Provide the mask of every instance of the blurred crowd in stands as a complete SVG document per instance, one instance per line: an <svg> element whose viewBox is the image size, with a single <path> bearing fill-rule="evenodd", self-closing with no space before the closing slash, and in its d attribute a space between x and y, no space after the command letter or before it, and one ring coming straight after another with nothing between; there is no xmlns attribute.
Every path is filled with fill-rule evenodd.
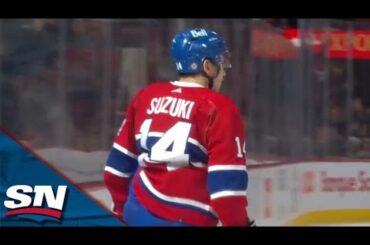
<svg viewBox="0 0 370 245"><path fill-rule="evenodd" d="M289 155L297 145L310 151L296 151L301 155L370 158L370 88L369 77L370 59L335 59L323 58L321 53L310 57L309 66L305 67L305 60L272 60L254 57L248 49L254 21L279 34L284 27L299 28L299 22L295 19L223 20L192 20L192 22L169 20L102 20L80 19L61 20L49 19L11 19L0 21L0 61L1 65L0 78L1 108L0 113L1 125L33 148L62 147L85 151L107 150L124 116L128 101L141 87L139 81L125 81L130 71L124 72L123 64L131 64L130 70L136 69L132 79L144 79L148 82L177 78L168 53L170 37L185 25L203 25L218 30L227 36L233 56L233 70L230 75L231 82L225 85L225 92L235 98L246 119L248 152L277 155ZM143 49L146 55L142 65L140 60L123 55L125 47L139 54ZM370 28L369 20L355 20L359 29ZM302 77L302 83L294 83ZM294 69L296 75L289 77ZM245 42L240 40L239 36L243 36Z"/></svg>

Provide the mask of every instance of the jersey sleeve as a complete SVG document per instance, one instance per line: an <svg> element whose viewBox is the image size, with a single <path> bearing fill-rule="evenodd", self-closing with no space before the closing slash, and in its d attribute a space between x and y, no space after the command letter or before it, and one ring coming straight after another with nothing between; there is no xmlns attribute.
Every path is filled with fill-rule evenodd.
<svg viewBox="0 0 370 245"><path fill-rule="evenodd" d="M208 160L208 189L210 194L211 204L212 208L217 214L220 221L223 226L244 226L248 224L247 205L247 200L246 193L248 182L248 177L246 165L246 156L244 148L245 140L245 133L242 119L239 111L235 105L229 100L218 102L211 110L208 117L208 123L206 133L206 142L209 159Z"/></svg>
<svg viewBox="0 0 370 245"><path fill-rule="evenodd" d="M104 173L104 180L107 188L112 196L113 204L113 210L117 215L121 216L123 211L123 206L127 199L128 193L128 188L131 176L134 174L138 166L136 149L135 144L134 121L134 109L135 99L130 104L127 111L125 119L124 119L115 139L110 153L107 160Z"/></svg>

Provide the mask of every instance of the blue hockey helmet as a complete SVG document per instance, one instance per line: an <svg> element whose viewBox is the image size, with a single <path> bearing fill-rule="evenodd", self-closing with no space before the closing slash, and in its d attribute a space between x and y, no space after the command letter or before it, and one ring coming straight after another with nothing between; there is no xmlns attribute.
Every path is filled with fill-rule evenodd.
<svg viewBox="0 0 370 245"><path fill-rule="evenodd" d="M221 66L224 68L231 68L230 54L223 38L215 32L210 30L199 28L192 29L186 30L177 34L172 41L171 54L176 64L177 70L180 74L196 74L203 71L203 63L205 59L208 59L216 65Z"/></svg>

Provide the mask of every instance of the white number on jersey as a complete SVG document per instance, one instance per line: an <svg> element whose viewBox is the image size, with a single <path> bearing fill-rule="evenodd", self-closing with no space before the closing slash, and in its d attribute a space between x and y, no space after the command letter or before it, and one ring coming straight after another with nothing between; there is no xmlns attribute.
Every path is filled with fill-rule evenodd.
<svg viewBox="0 0 370 245"><path fill-rule="evenodd" d="M242 158L243 157L243 153L246 154L246 142L244 141L243 145L243 149L241 146L240 139L239 137L235 137L235 139L237 147L237 156L238 158Z"/></svg>
<svg viewBox="0 0 370 245"><path fill-rule="evenodd" d="M121 132L126 122L126 119L124 119L116 135L118 136Z"/></svg>
<svg viewBox="0 0 370 245"><path fill-rule="evenodd" d="M189 154L185 154L186 144L190 133L191 125L190 123L182 122L178 122L164 133L156 143L152 146L150 150L148 149L147 142L148 136L153 135L158 135L158 133L150 132L150 127L153 119L147 119L141 124L140 131L141 135L140 144L142 148L150 151L149 158L150 156L150 160L168 164L172 166L180 166L187 165L189 161ZM168 150L171 146L172 144L172 149Z"/></svg>

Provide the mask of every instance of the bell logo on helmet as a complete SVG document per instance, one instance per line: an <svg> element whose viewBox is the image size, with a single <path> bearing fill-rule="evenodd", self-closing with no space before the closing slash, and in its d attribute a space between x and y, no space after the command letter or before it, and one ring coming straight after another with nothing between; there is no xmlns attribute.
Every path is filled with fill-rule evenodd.
<svg viewBox="0 0 370 245"><path fill-rule="evenodd" d="M202 29L198 30L191 30L190 32L192 36L196 38L196 37L200 37L207 36L207 34L206 30Z"/></svg>
<svg viewBox="0 0 370 245"><path fill-rule="evenodd" d="M228 49L224 40L220 35L213 31L202 28L196 28L194 29L186 30L179 33L173 38L171 49L171 55L176 64L177 71L182 74L197 74L203 72L203 63L205 59L211 60L214 64L225 67L230 67L230 59L227 57L227 64L221 61L221 56L228 56Z"/></svg>

